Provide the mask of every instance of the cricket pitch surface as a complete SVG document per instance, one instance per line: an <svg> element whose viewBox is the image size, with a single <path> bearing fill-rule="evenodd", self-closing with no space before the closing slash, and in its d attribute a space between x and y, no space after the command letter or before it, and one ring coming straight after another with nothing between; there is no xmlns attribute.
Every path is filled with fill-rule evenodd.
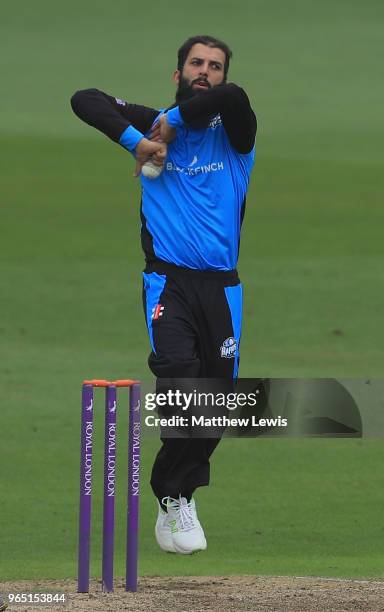
<svg viewBox="0 0 384 612"><path fill-rule="evenodd" d="M76 594L76 581L71 580L57 581L33 581L3 582L0 587L0 592L7 593L57 592L68 594L68 603L56 605L11 604L7 610L18 612L40 612L47 610L54 612L74 610L79 611L97 611L169 612L169 610L194 612L203 611L222 612L257 611L280 612L339 611L362 610L371 612L384 611L384 582L377 580L356 580L303 577L215 576L211 577L144 577L139 579L139 589L137 593L126 593L122 579L115 579L115 592L102 594L100 581L91 581L90 594Z"/></svg>

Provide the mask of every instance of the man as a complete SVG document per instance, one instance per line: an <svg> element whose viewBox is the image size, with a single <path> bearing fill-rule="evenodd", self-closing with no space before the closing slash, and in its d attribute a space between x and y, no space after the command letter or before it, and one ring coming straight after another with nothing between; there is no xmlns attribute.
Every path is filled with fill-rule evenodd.
<svg viewBox="0 0 384 612"><path fill-rule="evenodd" d="M197 36L187 40L178 51L178 65L173 77L177 87L175 104L163 111L124 102L95 89L79 91L72 98L72 108L78 116L132 153L136 159L136 177L149 157L163 171L153 180L142 176L141 236L146 262L143 297L147 326L152 349L148 362L153 373L160 379L218 378L232 380L238 375L242 311L242 289L236 269L246 194L255 153L256 119L244 90L232 83L226 83L231 51L225 43L209 36ZM163 443L152 469L151 485L160 506L155 531L159 546L165 551L189 554L206 548L206 538L197 516L193 493L197 487L209 484L209 459L220 438L161 437Z"/></svg>

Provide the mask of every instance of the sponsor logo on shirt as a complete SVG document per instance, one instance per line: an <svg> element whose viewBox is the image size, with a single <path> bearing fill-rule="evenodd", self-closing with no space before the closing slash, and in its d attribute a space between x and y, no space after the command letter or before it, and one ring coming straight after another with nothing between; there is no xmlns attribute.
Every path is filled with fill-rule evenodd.
<svg viewBox="0 0 384 612"><path fill-rule="evenodd" d="M209 125L209 128L214 129L223 123L221 119L220 114L218 114L212 119Z"/></svg>
<svg viewBox="0 0 384 612"><path fill-rule="evenodd" d="M117 103L118 104L124 106L126 105L126 102L123 100L119 98L115 98L115 99Z"/></svg>
<svg viewBox="0 0 384 612"><path fill-rule="evenodd" d="M237 345L236 339L233 337L228 337L223 343L220 349L222 359L223 358L234 358L236 353Z"/></svg>
<svg viewBox="0 0 384 612"><path fill-rule="evenodd" d="M205 174L224 170L224 161L213 162L199 166L195 166L198 160L194 158L191 164L187 167L181 167L176 164L172 162L168 162L164 165L167 171L173 171L190 176L194 176L198 174Z"/></svg>
<svg viewBox="0 0 384 612"><path fill-rule="evenodd" d="M151 318L152 320L156 320L163 315L164 307L164 306L159 303L153 308L152 309L152 314Z"/></svg>

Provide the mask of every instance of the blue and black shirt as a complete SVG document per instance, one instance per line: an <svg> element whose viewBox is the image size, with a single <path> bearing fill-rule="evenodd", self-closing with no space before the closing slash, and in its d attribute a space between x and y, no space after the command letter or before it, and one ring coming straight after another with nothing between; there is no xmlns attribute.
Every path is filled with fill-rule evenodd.
<svg viewBox="0 0 384 612"><path fill-rule="evenodd" d="M176 138L169 144L163 172L155 180L142 177L141 235L143 248L147 263L159 261L194 270L228 271L236 268L239 250L241 226L244 214L247 190L255 156L256 119L244 90L231 83L211 88L166 110L169 124L176 129ZM133 153L140 139L147 135L152 125L164 111L128 103L93 88L75 93L71 101L73 110L84 121L101 131L114 141Z"/></svg>

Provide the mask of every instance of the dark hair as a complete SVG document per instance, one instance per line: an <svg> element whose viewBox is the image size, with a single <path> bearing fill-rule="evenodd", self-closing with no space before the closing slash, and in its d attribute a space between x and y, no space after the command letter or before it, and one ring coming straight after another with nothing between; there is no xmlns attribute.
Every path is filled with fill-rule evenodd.
<svg viewBox="0 0 384 612"><path fill-rule="evenodd" d="M211 36L205 35L199 35L190 38L185 41L178 51L178 58L177 69L181 72L184 66L187 57L193 45L200 43L207 46L214 48L218 48L222 50L225 54L224 75L225 80L228 72L230 58L232 57L232 52L227 44Z"/></svg>

